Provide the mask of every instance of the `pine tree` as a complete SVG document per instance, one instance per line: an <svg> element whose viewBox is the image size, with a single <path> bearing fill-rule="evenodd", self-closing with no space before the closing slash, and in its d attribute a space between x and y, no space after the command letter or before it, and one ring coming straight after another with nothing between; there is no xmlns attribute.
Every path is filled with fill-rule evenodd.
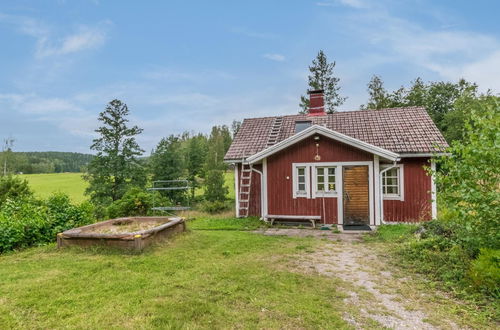
<svg viewBox="0 0 500 330"><path fill-rule="evenodd" d="M322 50L320 50L309 68L310 74L308 77L308 85L310 90L317 90L319 89L324 90L324 95L325 109L327 113L331 113L335 112L337 108L345 102L346 98L341 96L340 93L339 78L334 76L334 70L336 62L329 63L326 56ZM306 96L301 96L300 106L302 109L301 113L306 113L309 107L309 98Z"/></svg>
<svg viewBox="0 0 500 330"><path fill-rule="evenodd" d="M144 151L139 146L134 138L144 130L136 126L131 127L127 127L129 111L127 105L119 100L113 99L106 107L104 111L100 113L98 119L103 125L94 131L100 134L98 138L94 139L90 148L98 153L90 162L87 172L83 177L90 183L85 193L90 195L91 201L98 206L107 206L112 202L120 199L131 186L136 186L143 187L146 182L146 173L138 157L142 155Z"/></svg>
<svg viewBox="0 0 500 330"><path fill-rule="evenodd" d="M191 185L191 195L193 199L195 196L195 190L199 185L197 179L204 175L204 168L207 152L207 140L206 136L202 134L197 135L193 136L187 141L186 152L186 167L188 175L188 179Z"/></svg>
<svg viewBox="0 0 500 330"><path fill-rule="evenodd" d="M369 100L366 106L362 106L362 108L369 109L380 109L390 107L390 100L389 95L387 91L383 86L383 82L380 76L374 75L373 76L368 84L368 92L370 96Z"/></svg>

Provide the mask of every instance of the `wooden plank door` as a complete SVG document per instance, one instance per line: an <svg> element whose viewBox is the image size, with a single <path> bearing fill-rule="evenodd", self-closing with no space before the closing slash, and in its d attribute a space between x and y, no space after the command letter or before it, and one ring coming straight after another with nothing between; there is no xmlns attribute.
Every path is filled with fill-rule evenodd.
<svg viewBox="0 0 500 330"><path fill-rule="evenodd" d="M343 221L344 225L369 225L369 176L367 164L362 166L343 166Z"/></svg>

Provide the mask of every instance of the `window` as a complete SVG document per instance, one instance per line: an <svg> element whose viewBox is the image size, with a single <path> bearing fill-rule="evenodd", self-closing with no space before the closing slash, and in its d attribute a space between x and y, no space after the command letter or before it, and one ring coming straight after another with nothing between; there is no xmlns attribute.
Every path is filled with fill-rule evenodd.
<svg viewBox="0 0 500 330"><path fill-rule="evenodd" d="M312 122L310 121L296 121L295 124L295 133L298 133L306 129L312 125Z"/></svg>
<svg viewBox="0 0 500 330"><path fill-rule="evenodd" d="M336 176L335 178L336 167L316 167L316 193L315 195L319 196L326 195L330 195L336 193Z"/></svg>
<svg viewBox="0 0 500 330"><path fill-rule="evenodd" d="M306 173L305 175L306 168L304 167L298 167L297 170L297 180L298 184L297 193L304 194L306 193Z"/></svg>
<svg viewBox="0 0 500 330"><path fill-rule="evenodd" d="M385 199L403 200L404 191L403 180L403 169L402 165L397 165L397 167L392 168L386 171L382 174L382 187L384 198Z"/></svg>
<svg viewBox="0 0 500 330"><path fill-rule="evenodd" d="M293 198L302 197L310 198L310 181L309 177L310 167L305 165L294 165L293 171L293 188L294 186L293 194Z"/></svg>

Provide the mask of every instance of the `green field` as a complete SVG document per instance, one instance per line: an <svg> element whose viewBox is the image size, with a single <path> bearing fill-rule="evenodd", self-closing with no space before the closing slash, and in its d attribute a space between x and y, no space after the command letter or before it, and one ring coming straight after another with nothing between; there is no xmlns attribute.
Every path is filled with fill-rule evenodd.
<svg viewBox="0 0 500 330"><path fill-rule="evenodd" d="M68 194L72 201L79 203L85 200L84 192L88 184L82 179L82 173L51 173L49 174L29 174L20 176L28 181L31 188L37 197L46 198L56 192L60 192Z"/></svg>
<svg viewBox="0 0 500 330"><path fill-rule="evenodd" d="M79 203L87 199L84 193L87 184L82 177L82 173L53 173L49 174L34 174L22 175L20 176L28 181L32 189L39 198L46 198L56 192L62 192L68 194L73 202ZM233 199L235 198L234 187L234 171L229 171L225 173L226 185L229 191L228 198ZM197 194L202 194L202 189L198 189Z"/></svg>

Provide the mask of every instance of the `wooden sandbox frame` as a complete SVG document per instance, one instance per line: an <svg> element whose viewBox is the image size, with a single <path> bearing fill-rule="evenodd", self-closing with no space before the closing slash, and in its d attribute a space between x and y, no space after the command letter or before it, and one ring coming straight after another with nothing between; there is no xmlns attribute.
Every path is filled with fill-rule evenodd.
<svg viewBox="0 0 500 330"><path fill-rule="evenodd" d="M184 218L176 217L128 217L126 218L118 218L104 221L68 230L57 235L57 244L58 248L70 246L78 246L82 247L95 246L105 246L118 248L128 250L142 251L145 247L157 242L163 241L176 234L186 230L186 226ZM158 222L158 226L146 230L110 234L106 233L97 233L91 230L95 229L132 221L133 222L150 221Z"/></svg>

